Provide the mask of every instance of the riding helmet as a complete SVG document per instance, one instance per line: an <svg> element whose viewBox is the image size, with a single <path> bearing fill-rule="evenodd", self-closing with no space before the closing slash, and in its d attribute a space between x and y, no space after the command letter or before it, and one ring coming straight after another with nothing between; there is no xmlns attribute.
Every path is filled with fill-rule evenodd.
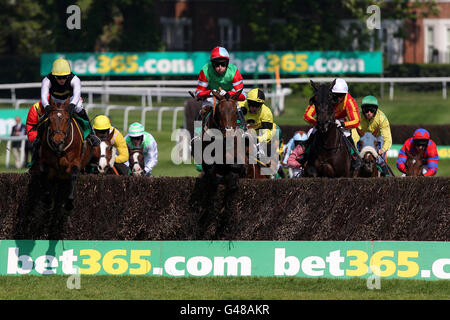
<svg viewBox="0 0 450 320"><path fill-rule="evenodd" d="M418 140L420 141L429 140L430 138L430 133L426 130L422 128L415 130L414 132L413 139L414 141Z"/></svg>
<svg viewBox="0 0 450 320"><path fill-rule="evenodd" d="M109 129L111 128L111 124L109 119L107 116L103 115L100 115L96 117L93 122L93 128L96 130L104 130Z"/></svg>
<svg viewBox="0 0 450 320"><path fill-rule="evenodd" d="M71 72L70 64L69 63L66 59L61 58L57 58L53 63L52 68L52 72L51 72L53 76L62 76L69 75Z"/></svg>
<svg viewBox="0 0 450 320"><path fill-rule="evenodd" d="M345 80L340 78L337 78L335 84L332 89L332 92L335 93L348 93L348 86Z"/></svg>
<svg viewBox="0 0 450 320"><path fill-rule="evenodd" d="M214 48L211 53L210 60L212 61L216 59L225 60L229 60L230 58L230 56L228 52L225 48L218 46Z"/></svg>
<svg viewBox="0 0 450 320"><path fill-rule="evenodd" d="M254 102L263 103L265 102L265 95L264 93L261 89L257 88L253 88L255 89L250 90L247 95L247 100L256 101Z"/></svg>
<svg viewBox="0 0 450 320"><path fill-rule="evenodd" d="M144 133L144 126L141 124L137 122L133 122L129 127L128 131L128 135L131 137L139 137L143 135Z"/></svg>

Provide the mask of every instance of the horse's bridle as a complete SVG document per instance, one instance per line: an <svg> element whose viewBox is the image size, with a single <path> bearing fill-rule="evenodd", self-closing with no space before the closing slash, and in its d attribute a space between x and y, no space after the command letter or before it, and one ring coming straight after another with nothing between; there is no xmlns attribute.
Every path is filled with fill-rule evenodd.
<svg viewBox="0 0 450 320"><path fill-rule="evenodd" d="M68 125L66 130L64 133L63 131L58 129L54 131L48 126L47 131L47 143L52 150L59 155L67 150L71 145L73 141L73 126L72 119L69 115L69 117L66 121L71 125ZM63 133L64 135L63 144L64 142L65 147L62 151L58 150L58 146L54 143L53 136L58 133ZM55 108L57 109L53 109L49 112L51 113L57 111L63 111L67 112L65 109L61 108ZM67 145L67 140L69 136L70 135L71 135L71 139L69 143ZM50 113L49 115L50 118Z"/></svg>

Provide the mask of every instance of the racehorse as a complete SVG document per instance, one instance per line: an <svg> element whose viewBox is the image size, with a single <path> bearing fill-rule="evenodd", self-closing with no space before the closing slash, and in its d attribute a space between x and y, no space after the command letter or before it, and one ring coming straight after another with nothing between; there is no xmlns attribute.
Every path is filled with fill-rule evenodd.
<svg viewBox="0 0 450 320"><path fill-rule="evenodd" d="M94 167L94 172L102 174L113 174L120 175L117 171L114 166L115 162L115 159L117 155L117 151L115 147L111 143L114 134L114 130L112 132L101 135L96 134L101 141L99 148L94 149L93 157L93 161L91 163Z"/></svg>
<svg viewBox="0 0 450 320"><path fill-rule="evenodd" d="M405 165L406 176L423 176L423 174L422 170L426 163L423 159L424 157L425 150L422 150L416 153L411 152L406 149L405 152L407 156L407 159Z"/></svg>
<svg viewBox="0 0 450 320"><path fill-rule="evenodd" d="M350 155L345 142L343 134L335 123L334 106L337 102L331 90L336 82L336 79L329 85L325 84L317 85L311 80L311 84L315 92L314 96L310 100L310 104L314 104L316 113L317 124L315 133L311 134L310 139L312 139L309 145L310 149L309 151L310 155L305 170L305 176L310 177L350 177L351 173L350 162Z"/></svg>
<svg viewBox="0 0 450 320"><path fill-rule="evenodd" d="M216 144L216 141L213 142L209 130L205 131L205 127L202 128L202 168L204 173L203 177L208 181L212 182L216 185L219 183L225 184L232 189L237 189L237 180L245 169L243 159L239 165L238 157L244 155L239 155L236 151L237 146L236 139L236 131L239 127L237 121L237 108L236 104L242 90L229 97L226 97L219 94L220 88L219 91L215 90L212 91L214 98L214 105L209 112L207 123L208 129L217 129L221 134L223 139L221 146L222 150L212 150L211 156L215 158L211 161L205 162L204 150L213 143ZM227 148L226 139L234 139L233 148ZM223 151L223 157L216 156L216 151Z"/></svg>
<svg viewBox="0 0 450 320"><path fill-rule="evenodd" d="M129 167L133 176L140 176L145 174L145 164L144 159L143 146L139 146L141 147L133 148L129 148Z"/></svg>
<svg viewBox="0 0 450 320"><path fill-rule="evenodd" d="M270 179L272 175L262 174L261 169L261 167L266 167L270 166L270 163L266 164L262 163L261 161L256 159L256 157L254 157L253 161L250 161L250 147L246 144L245 151L245 161L246 173L244 177L250 179Z"/></svg>
<svg viewBox="0 0 450 320"><path fill-rule="evenodd" d="M355 176L360 177L380 177L381 173L378 169L377 165L378 151L379 150L377 137L379 132L379 126L372 132L368 131L364 134L361 129L357 128L355 129L360 137L358 144L360 151L360 155L362 159L362 164L359 170L355 172Z"/></svg>
<svg viewBox="0 0 450 320"><path fill-rule="evenodd" d="M92 148L90 144L85 141L81 130L79 126L68 110L69 98L63 103L57 104L50 98L50 108L47 112L48 117L43 117L42 122L38 125L44 125L43 122L48 122L42 133L42 138L41 153L39 165L40 172L42 176L42 181L44 193L44 200L48 205L52 201L51 192L53 186L58 192L65 188L59 188L59 183L63 183L62 187L68 186L68 196L58 196L55 191L53 199L55 207L59 206L60 202L64 202L63 207L69 211L73 209L73 205L76 181L81 169L88 163L92 156Z"/></svg>

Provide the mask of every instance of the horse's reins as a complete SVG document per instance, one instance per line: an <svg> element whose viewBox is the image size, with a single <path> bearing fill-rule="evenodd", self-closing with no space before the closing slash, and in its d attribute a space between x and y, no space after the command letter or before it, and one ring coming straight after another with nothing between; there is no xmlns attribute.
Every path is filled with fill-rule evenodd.
<svg viewBox="0 0 450 320"><path fill-rule="evenodd" d="M70 126L71 130L69 129L65 132L65 136L64 143L69 135L72 137L71 138L69 144L67 144L63 150L63 152L65 151L72 145L73 141L73 135L74 137L73 128L73 124L74 123L70 122ZM48 131L47 136L47 144L51 147L53 151L58 152L55 148L53 140L50 139L50 133L53 135L56 133L58 133L62 132L61 130L51 131L50 131L50 127L46 130ZM69 133L69 131L71 131L71 136Z"/></svg>

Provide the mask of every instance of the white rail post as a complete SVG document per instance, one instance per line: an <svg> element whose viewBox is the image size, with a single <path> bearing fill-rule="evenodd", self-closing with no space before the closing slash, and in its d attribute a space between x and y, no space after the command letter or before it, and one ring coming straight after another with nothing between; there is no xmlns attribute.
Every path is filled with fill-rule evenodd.
<svg viewBox="0 0 450 320"><path fill-rule="evenodd" d="M393 100L394 94L394 82L390 82L389 97L390 100Z"/></svg>
<svg viewBox="0 0 450 320"><path fill-rule="evenodd" d="M11 146L11 140L8 140L6 146L5 164L5 168L8 169L9 167L10 156Z"/></svg>
<svg viewBox="0 0 450 320"><path fill-rule="evenodd" d="M447 99L447 85L446 81L443 81L442 84L443 85L442 92L443 99Z"/></svg>

